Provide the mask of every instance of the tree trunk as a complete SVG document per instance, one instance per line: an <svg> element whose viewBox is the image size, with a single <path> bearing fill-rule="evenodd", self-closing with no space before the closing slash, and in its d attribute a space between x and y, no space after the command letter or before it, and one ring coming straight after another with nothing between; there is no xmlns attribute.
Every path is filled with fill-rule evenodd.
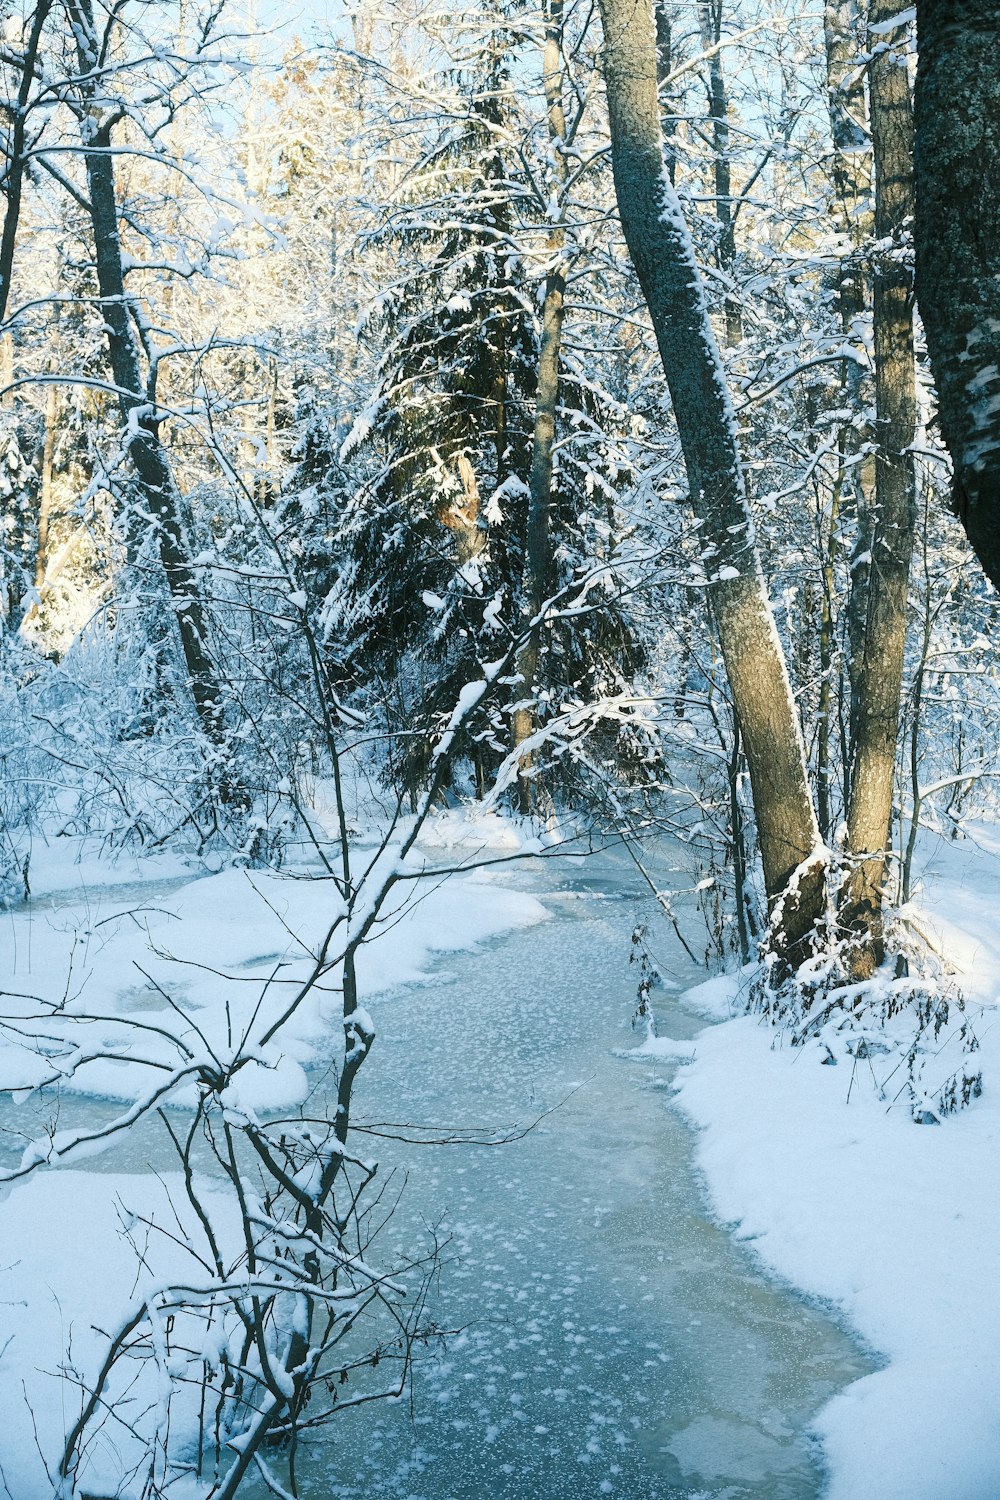
<svg viewBox="0 0 1000 1500"><path fill-rule="evenodd" d="M1000 189L1000 72L995 65L1000 48L1000 10L994 0L919 0L917 7L919 55L915 103L916 253L916 291L938 397L940 427L953 461L955 508L988 578L1000 589Z"/></svg>
<svg viewBox="0 0 1000 1500"><path fill-rule="evenodd" d="M827 0L824 9L824 34L826 61L827 99L833 147L832 172L834 191L834 211L843 248L837 275L837 299L843 336L860 348L861 340L856 323L865 310L865 289L861 255L870 227L871 157L866 121L864 73L859 61L858 11L855 0ZM853 408L860 405L862 371L858 361L847 360L844 379Z"/></svg>
<svg viewBox="0 0 1000 1500"><path fill-rule="evenodd" d="M161 437L154 392L147 390L142 374L140 350L125 286L111 138L114 120L98 84L100 58L91 0L71 0L67 8L74 34L80 74L77 84L84 107L81 129L96 257L96 272L110 365L126 430L125 445L135 473L141 509L126 520L132 549L152 521L160 557L176 615L191 692L202 726L210 737L217 738L221 729L221 702L217 680L207 651L204 612L197 583L188 559L181 500Z"/></svg>
<svg viewBox="0 0 1000 1500"><path fill-rule="evenodd" d="M858 14L855 0L827 0L824 9L824 36L826 56L827 96L833 146L832 170L838 226L847 252L842 261L838 288L842 326L848 332L854 317L863 310L864 298L859 250L867 230L870 183L870 162L865 103L864 76L859 60Z"/></svg>
<svg viewBox="0 0 1000 1500"><path fill-rule="evenodd" d="M832 759L831 755L833 695L832 674L835 654L834 603L836 584L835 567L843 472L842 468L838 473L831 500L829 529L823 549L821 584L822 590L819 642L820 680L817 713L817 746L816 769L817 811L821 838L828 843L832 829Z"/></svg>
<svg viewBox="0 0 1000 1500"><path fill-rule="evenodd" d="M717 262L719 269L730 282L734 277L736 253L735 232L731 188L730 139L728 119L728 100L721 51L723 0L700 0L702 41L705 48L710 49L708 97L713 130L715 204L718 227ZM742 314L739 303L731 290L727 290L725 301L726 344L731 347L741 343L743 336Z"/></svg>
<svg viewBox="0 0 1000 1500"><path fill-rule="evenodd" d="M905 258L905 234L913 215L912 116L908 74L891 48L892 41L903 42L902 30L873 33L869 71L875 182L875 236L879 246L873 286L876 405L876 500L864 646L859 672L848 821L849 849L858 862L852 868L842 900L840 919L851 938L846 959L853 979L868 978L884 957L882 893L889 842L906 632L908 584L915 520L915 498L912 447L916 423L916 404L912 308L912 277ZM879 28L899 12L896 0L874 0L869 25Z"/></svg>
<svg viewBox="0 0 1000 1500"><path fill-rule="evenodd" d="M7 166L0 183L6 205L3 226L0 235L0 324L6 315L12 278L14 254L20 215L26 158L26 137L31 88L36 76L38 54L43 32L53 0L38 0L27 33L17 98L11 111L9 139L6 146Z"/></svg>
<svg viewBox="0 0 1000 1500"><path fill-rule="evenodd" d="M565 290L565 275L562 258L566 230L557 222L547 240L549 262L543 306L529 490L529 501L525 561L525 589L527 612L532 619L540 613L551 590L553 568L551 530L551 511L555 436ZM562 187L566 174L563 150L566 132L562 82L562 0L548 0L543 69L552 168L557 186ZM517 670L523 680L519 687L520 701L512 717L512 733L515 749L533 734L537 718L535 696L540 649L539 632L535 630L518 657ZM529 813L533 801L529 757L524 757L519 766L519 806L522 813Z"/></svg>
<svg viewBox="0 0 1000 1500"><path fill-rule="evenodd" d="M671 74L673 65L673 35L670 11L672 0L655 0L655 25L657 56L657 84L666 163L671 184L675 182L677 155L675 140L677 120L671 105L668 80Z"/></svg>
<svg viewBox="0 0 1000 1500"><path fill-rule="evenodd" d="M43 441L39 490L38 533L35 566L35 588L38 593L44 585L51 549L51 526L53 506L52 489L56 423L57 417L56 386L50 383L46 395Z"/></svg>
<svg viewBox="0 0 1000 1500"><path fill-rule="evenodd" d="M438 512L438 520L454 534L456 541L456 561L460 569L480 555L485 545L485 534L480 524L481 499L476 472L466 453L458 453L456 461L457 474L462 490L461 499L449 499Z"/></svg>
<svg viewBox="0 0 1000 1500"><path fill-rule="evenodd" d="M749 769L775 951L792 964L807 951L809 937L823 906L825 864L808 785L803 745L785 664L759 564L738 450L737 431L688 231L664 165L657 101L655 32L650 0L601 0L605 37L605 65L616 194L624 233L653 324L679 430L694 510L700 522L709 582L708 590Z"/></svg>
<svg viewBox="0 0 1000 1500"><path fill-rule="evenodd" d="M871 563L871 515L875 486L874 463L870 457L848 463L867 434L857 419L864 407L861 322L867 308L863 253L871 232L871 148L868 130L864 69L859 60L862 49L857 0L826 0L824 12L827 100L833 146L832 171L834 194L833 208L842 247L836 278L837 307L845 345L853 345L860 358L844 360L842 382L843 404L855 419L842 426L839 436L840 455L834 509L842 515L853 513L856 523L846 615L848 648L847 667L851 693L848 748L853 741L857 715L860 665L863 659ZM852 765L849 753L843 763L844 807L850 803ZM831 516L830 550L837 547L836 516Z"/></svg>

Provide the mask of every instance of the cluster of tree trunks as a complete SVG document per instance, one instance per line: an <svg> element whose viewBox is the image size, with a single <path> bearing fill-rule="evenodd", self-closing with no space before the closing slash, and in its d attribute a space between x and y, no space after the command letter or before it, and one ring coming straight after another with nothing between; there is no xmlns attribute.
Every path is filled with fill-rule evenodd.
<svg viewBox="0 0 1000 1500"><path fill-rule="evenodd" d="M908 585L916 516L912 448L917 423L911 276L905 238L913 213L913 123L903 28L894 28L895 0L875 0L869 15L869 94L875 185L875 253L872 294L876 410L874 514L867 529L871 556L864 592L864 629L853 675L856 683L852 719L852 759L847 817L849 850L853 858L842 895L840 919L849 939L846 955L852 978L868 978L884 957L883 896L890 838L906 636Z"/></svg>
<svg viewBox="0 0 1000 1500"><path fill-rule="evenodd" d="M855 508L859 541L849 604L850 745L845 780L848 861L839 892L839 922L851 977L868 977L884 959L883 900L891 838L915 505L913 450L917 421L913 318L915 288L937 390L939 426L953 461L955 508L988 577L1000 587L1000 83L989 62L1000 45L1000 5L986 0L919 0L916 105L911 105L906 17L895 0L825 0L824 19L834 198L842 245L836 289L845 344L859 343L858 322L870 307L874 333L875 419L872 460L850 480L845 452L829 525L830 550L837 544L837 509L846 495ZM668 0L600 0L615 189L623 230L654 330L677 421L692 505L700 527L708 604L721 649L751 782L774 950L788 964L804 955L828 902L830 618L825 614L816 806L794 700L759 558L723 364L677 193L675 122L669 106L674 43ZM208 735L221 734L222 702L181 494L161 432L154 355L126 282L112 138L122 113L102 84L113 22L102 40L91 0L66 0L78 72L69 90L78 115L94 261L111 373L132 476L126 533L135 558L148 531L174 610L193 704ZM553 586L552 508L565 291L565 228L557 212L551 226L541 322L523 583L525 617L538 620ZM736 215L724 64L725 0L698 0L714 158L718 270L733 284ZM5 315L30 144L28 123L42 35L53 14L52 0L37 0L23 39L22 77L9 120L0 247L0 321ZM564 103L563 0L546 0L542 67L555 198L566 184L567 119ZM518 660L521 698L511 714L514 745L526 744L537 728L538 629L527 636ZM476 474L464 459L464 508L454 511L461 563L482 544ZM727 292L724 303L726 342L736 346L743 335L739 303ZM861 407L860 364L844 359L846 404ZM522 809L532 807L532 756L524 754L519 785ZM48 509L43 497L40 557Z"/></svg>
<svg viewBox="0 0 1000 1500"><path fill-rule="evenodd" d="M616 194L626 240L650 312L678 425L693 504L706 548L710 601L749 767L767 895L772 909L771 946L787 962L801 956L825 905L825 864L795 709L754 542L731 406L693 252L665 156L657 93L657 63L662 82L665 23L646 0L602 0L606 78ZM855 979L870 975L884 957L882 905L890 835L914 519L913 443L916 415L911 280L903 239L913 215L912 116L908 75L894 46L903 40L893 4L877 0L870 10L869 82L877 254L873 272L876 408L874 494L859 496L871 559L855 573L852 601L855 697L847 820L850 858L838 909L848 968ZM863 241L867 146L863 83L857 65L857 17L850 0L830 0L825 25L834 145L834 179L846 250L838 291L845 336L850 336L866 302L860 248ZM718 4L703 6L703 39L710 53L710 100L715 136L722 259L734 257L724 81L717 49L723 32ZM738 318L727 304L727 337L738 339ZM852 371L847 383L857 397L857 377Z"/></svg>
<svg viewBox="0 0 1000 1500"><path fill-rule="evenodd" d="M153 569L170 597L190 695L207 734L221 738L223 693L209 647L211 618L199 572L190 562L195 553L188 506L163 431L167 416L157 397L156 333L145 324L142 297L130 295L127 212L120 201L115 162L120 153L128 154L128 104L120 97L115 47L128 26L117 11L104 17L91 0L66 0L67 56L76 60L66 83L64 100L80 122L79 159L84 169L85 189L59 179L91 220L97 299L104 327L108 376L123 420L122 444L121 527L133 562ZM558 210L552 214L537 372L536 403L521 594L526 619L537 618L553 587L553 498L556 413L560 383L566 230ZM26 128L41 36L56 14L49 0L38 0L28 31L4 183L9 201L0 242L0 298L8 293L24 166L31 154ZM563 0L546 0L543 81L547 107L553 199L557 201L567 178L566 153L579 118L568 129L564 105ZM438 519L453 533L459 567L475 560L486 538L476 471L464 453L456 458L461 495L441 508ZM514 747L530 738L538 722L539 631L532 631L517 661L523 688L511 713ZM502 378L498 383L496 435L498 481L509 460ZM527 753L520 778L520 802L527 811L532 804L533 766ZM273 453L274 390L268 404L268 454ZM270 492L265 483L257 498L267 504ZM497 320L497 338L503 344L503 318Z"/></svg>
<svg viewBox="0 0 1000 1500"><path fill-rule="evenodd" d="M855 574L851 603L853 704L847 817L849 861L838 912L851 977L867 978L884 958L883 897L890 841L915 507L913 448L917 420L909 231L915 224L918 293L938 395L941 429L954 462L955 506L987 575L1000 587L1000 82L984 61L1000 43L1000 6L980 0L921 0L918 9L919 66L916 105L916 193L914 189L914 122L906 57L905 20L891 0L874 0L868 11L868 83L875 205L872 279L876 412L874 488L862 484L859 505L869 555ZM601 0L615 187L625 237L651 316L680 433L693 506L702 526L710 579L708 593L748 760L767 892L774 914L771 943L786 960L801 952L823 903L823 865L800 733L754 544L731 407L688 234L673 186L673 151L665 149L657 91L669 65L670 31L664 7L645 0ZM865 105L854 0L827 0L824 18L834 144L834 180L847 254L840 270L839 299L845 336L864 309ZM710 100L715 136L722 250L733 257L724 78L715 52L710 67ZM721 39L721 10L705 4L702 37L709 49ZM735 317L727 305L727 332L738 337Z"/></svg>
<svg viewBox="0 0 1000 1500"><path fill-rule="evenodd" d="M148 379L144 379L140 333L126 286L114 165L113 130L120 117L102 90L103 57L91 0L68 0L67 9L74 39L80 76L75 81L80 103L81 150L85 166L94 244L96 277L106 335L108 360L125 429L124 444L133 468L135 493L124 520L129 550L134 558L150 525L174 610L192 699L203 728L211 739L218 739L222 726L222 703L217 677L208 652L206 618L198 582L190 563L190 544L183 518L184 506L160 432L162 416L156 405L154 362Z"/></svg>
<svg viewBox="0 0 1000 1500"><path fill-rule="evenodd" d="M749 768L766 891L772 910L772 941L777 952L789 963L801 955L824 905L825 862L811 796L798 718L757 552L738 446L737 428L690 238L665 159L658 98L656 30L650 0L602 0L606 80L616 195L626 241L650 314L679 430L693 508L701 526L708 593Z"/></svg>

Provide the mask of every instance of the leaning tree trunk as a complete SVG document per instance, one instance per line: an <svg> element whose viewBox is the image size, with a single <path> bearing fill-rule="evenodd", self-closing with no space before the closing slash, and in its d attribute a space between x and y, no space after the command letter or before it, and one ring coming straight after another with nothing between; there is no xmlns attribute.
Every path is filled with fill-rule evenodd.
<svg viewBox="0 0 1000 1500"><path fill-rule="evenodd" d="M1000 589L1000 165L1000 9L994 0L919 0L917 7L919 53L915 102L916 292L938 396L940 428L953 462L955 508L988 578Z"/></svg>
<svg viewBox="0 0 1000 1500"><path fill-rule="evenodd" d="M875 174L875 236L878 247L872 287L876 401L876 492L863 652L857 677L852 776L847 820L849 847L854 861L841 902L840 920L849 937L846 959L852 979L868 978L884 957L882 894L890 832L906 630L909 570L913 544L915 499L912 448L916 424L916 407L911 274L907 261L906 233L913 216L912 119L909 78L892 45L902 45L903 33L881 29L898 11L897 0L875 0L870 12L872 55L869 67L870 107Z"/></svg>
<svg viewBox="0 0 1000 1500"><path fill-rule="evenodd" d="M565 228L557 221L552 227L546 246L549 263L545 286L537 381L525 557L525 593L529 618L539 617L553 584L551 516L555 437L565 291L565 275L562 254L565 243ZM562 53L563 0L548 0L542 69L554 183L561 190L566 176L564 149L566 126L563 100ZM539 628L534 629L519 655L517 668L522 681L519 687L520 701L512 717L512 735L515 748L524 743L534 731L536 719L536 694L540 649ZM531 757L525 754L519 764L519 805L521 813L529 813L532 801Z"/></svg>
<svg viewBox="0 0 1000 1500"><path fill-rule="evenodd" d="M748 763L775 952L793 963L804 952L823 903L826 868L808 784L804 751L786 668L760 568L739 455L736 425L687 227L664 165L657 100L656 45L651 0L601 0L605 37L605 66L616 195L625 237L652 320L678 426L692 498L708 563L710 600Z"/></svg>
<svg viewBox="0 0 1000 1500"><path fill-rule="evenodd" d="M100 58L91 0L71 0L67 7L75 39L80 75L77 84L83 105L81 129L96 258L96 273L110 366L126 431L125 445L135 474L142 516L127 519L130 548L134 548L142 529L152 520L159 554L176 616L191 692L202 727L210 737L217 738L221 728L221 703L218 684L205 642L205 619L197 581L190 564L182 520L182 502L161 437L153 393L147 390L142 373L140 350L125 284L112 146L113 113L100 91Z"/></svg>

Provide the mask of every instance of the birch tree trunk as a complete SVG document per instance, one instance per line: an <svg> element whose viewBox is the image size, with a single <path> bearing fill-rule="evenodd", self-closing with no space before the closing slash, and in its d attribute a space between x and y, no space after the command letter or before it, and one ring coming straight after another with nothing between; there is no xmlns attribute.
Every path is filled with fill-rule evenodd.
<svg viewBox="0 0 1000 1500"><path fill-rule="evenodd" d="M876 401L876 500L863 653L859 669L848 821L849 848L855 859L841 903L840 922L852 937L846 956L853 979L868 978L884 957L882 893L889 842L906 632L908 584L915 523L915 489L911 448L916 427L916 405L911 274L906 257L905 235L913 216L912 115L908 75L892 45L905 43L905 29L881 30L899 11L895 0L874 0L870 12L871 36L869 78L875 181L875 235L878 247L873 286L873 311Z"/></svg>
<svg viewBox="0 0 1000 1500"><path fill-rule="evenodd" d="M529 617L538 616L551 590L553 569L551 531L551 512L555 438L565 292L565 274L561 255L565 244L565 229L557 222L547 239L548 266L544 296L533 436L525 562L525 592ZM553 178L560 189L567 175L563 150L567 129L563 101L562 52L563 0L548 0L543 58L543 77ZM535 692L540 650L539 633L534 631L518 658L521 700L512 717L514 747L520 746L534 731L536 720ZM523 757L519 769L519 807L523 814L531 811L532 793L530 756Z"/></svg>
<svg viewBox="0 0 1000 1500"><path fill-rule="evenodd" d="M701 527L712 608L749 769L775 952L793 964L804 952L823 903L825 864L808 784L804 751L785 663L760 568L739 455L736 425L687 227L664 164L657 98L655 28L650 0L601 0L605 39L605 66L616 195L625 237L652 320L678 426L693 506Z"/></svg>
<svg viewBox="0 0 1000 1500"><path fill-rule="evenodd" d="M189 561L182 519L182 502L160 434L154 390L147 388L143 375L140 348L125 285L111 134L118 114L100 94L100 54L91 0L69 0L67 10L73 31L80 75L76 82L83 105L81 130L96 258L96 274L111 370L126 431L125 444L135 473L143 514L127 518L131 549L152 520L159 553L176 616L193 701L204 731L215 740L221 731L221 701L215 673L207 651L204 613L198 585Z"/></svg>
<svg viewBox="0 0 1000 1500"><path fill-rule="evenodd" d="M918 0L918 55L915 107L916 247L916 292L938 395L940 429L953 460L955 508L988 578L1000 589L1000 189L1000 73L995 62L1000 51L1000 10L994 0Z"/></svg>

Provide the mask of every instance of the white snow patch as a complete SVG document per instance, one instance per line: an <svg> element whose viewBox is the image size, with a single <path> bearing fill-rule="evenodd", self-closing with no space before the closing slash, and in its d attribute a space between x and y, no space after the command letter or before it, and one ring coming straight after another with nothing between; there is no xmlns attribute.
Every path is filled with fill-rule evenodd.
<svg viewBox="0 0 1000 1500"><path fill-rule="evenodd" d="M767 1266L804 1291L839 1306L861 1337L888 1362L832 1399L814 1423L831 1470L826 1500L994 1500L1000 1492L1000 1197L995 1188L1000 1150L1000 1028L994 1021L1000 982L1000 854L981 846L928 841L923 845L932 875L921 920L933 926L977 1015L986 1089L982 1101L940 1126L915 1127L903 1111L890 1111L859 1077L848 1101L849 1067L820 1067L810 1053L781 1047L781 1034L740 1013L739 978L725 975L689 993L688 1000L702 1014L733 1017L700 1033L692 1063L679 1075L678 1104L702 1130L697 1155L717 1214L748 1239Z"/></svg>

